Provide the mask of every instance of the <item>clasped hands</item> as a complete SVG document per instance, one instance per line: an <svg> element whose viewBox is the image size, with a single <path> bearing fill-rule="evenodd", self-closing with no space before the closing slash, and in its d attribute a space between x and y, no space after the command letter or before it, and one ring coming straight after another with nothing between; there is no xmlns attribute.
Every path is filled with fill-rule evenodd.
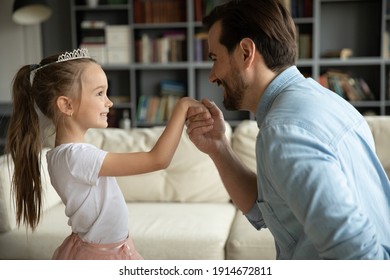
<svg viewBox="0 0 390 280"><path fill-rule="evenodd" d="M187 128L187 133L190 139L195 145L198 149L207 154L212 153L216 148L217 144L225 135L225 129L226 131L225 122L221 110L217 107L215 103L207 99L203 99L199 102L201 102L207 110L206 111L200 107L193 106L188 108L186 124Z"/></svg>

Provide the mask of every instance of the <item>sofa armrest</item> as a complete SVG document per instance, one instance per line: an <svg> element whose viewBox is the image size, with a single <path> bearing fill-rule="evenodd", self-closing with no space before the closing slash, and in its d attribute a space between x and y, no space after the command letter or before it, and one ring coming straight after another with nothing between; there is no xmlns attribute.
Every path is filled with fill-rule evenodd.
<svg viewBox="0 0 390 280"><path fill-rule="evenodd" d="M11 185L12 175L14 168L12 160L5 155L0 156L0 233L8 231L16 228L16 218L14 205L13 200L11 193ZM41 172L42 186L44 191L43 194L43 214L47 210L61 202L60 198L51 184L50 179L47 168L46 155L47 150L46 148L42 150L42 157Z"/></svg>

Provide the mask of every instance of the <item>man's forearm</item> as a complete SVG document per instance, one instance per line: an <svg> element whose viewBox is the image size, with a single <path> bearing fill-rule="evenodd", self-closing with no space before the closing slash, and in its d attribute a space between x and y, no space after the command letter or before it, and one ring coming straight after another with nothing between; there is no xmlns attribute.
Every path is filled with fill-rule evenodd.
<svg viewBox="0 0 390 280"><path fill-rule="evenodd" d="M226 189L235 205L245 214L251 209L257 197L257 179L256 174L245 165L234 152L226 139L224 139L215 152L209 155L215 164Z"/></svg>

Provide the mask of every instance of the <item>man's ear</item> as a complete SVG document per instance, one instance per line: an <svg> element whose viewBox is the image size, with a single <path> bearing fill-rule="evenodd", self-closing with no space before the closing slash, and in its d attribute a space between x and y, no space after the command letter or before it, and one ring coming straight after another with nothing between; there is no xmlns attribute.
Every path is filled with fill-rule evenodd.
<svg viewBox="0 0 390 280"><path fill-rule="evenodd" d="M56 104L60 112L64 113L65 115L72 116L73 112L72 100L69 98L65 96L61 96L57 98Z"/></svg>
<svg viewBox="0 0 390 280"><path fill-rule="evenodd" d="M239 47L240 45L241 56L245 65L248 66L252 63L255 57L256 47L254 41L249 38L243 38L240 42Z"/></svg>

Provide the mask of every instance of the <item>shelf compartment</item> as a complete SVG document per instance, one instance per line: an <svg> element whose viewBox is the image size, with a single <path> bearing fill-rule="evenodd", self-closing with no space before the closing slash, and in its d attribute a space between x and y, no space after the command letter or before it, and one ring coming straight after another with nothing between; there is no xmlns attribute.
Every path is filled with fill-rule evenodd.
<svg viewBox="0 0 390 280"><path fill-rule="evenodd" d="M382 1L378 0L372 0L370 1L321 1L319 29L319 54L321 58L328 53L340 50L344 48L350 48L353 52L353 57L381 57L381 40L377 40L381 37Z"/></svg>
<svg viewBox="0 0 390 280"><path fill-rule="evenodd" d="M108 96L111 97L113 96L117 98L120 97L127 97L127 99L123 98L121 99L123 103L127 103L131 102L130 97L130 85L129 81L130 77L130 71L128 70L108 70L104 68L108 81Z"/></svg>

